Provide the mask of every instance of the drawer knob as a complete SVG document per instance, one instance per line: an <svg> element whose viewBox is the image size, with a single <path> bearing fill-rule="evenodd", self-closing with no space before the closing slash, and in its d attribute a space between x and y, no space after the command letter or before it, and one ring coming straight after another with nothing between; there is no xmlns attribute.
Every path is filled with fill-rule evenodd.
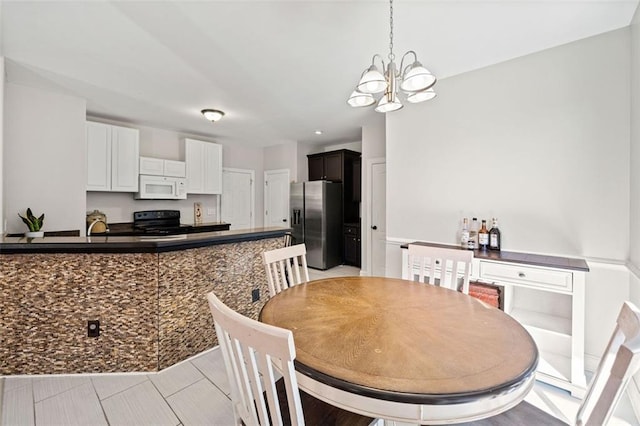
<svg viewBox="0 0 640 426"><path fill-rule="evenodd" d="M526 274L522 272L519 272L518 275L520 278L525 278L526 276Z"/></svg>

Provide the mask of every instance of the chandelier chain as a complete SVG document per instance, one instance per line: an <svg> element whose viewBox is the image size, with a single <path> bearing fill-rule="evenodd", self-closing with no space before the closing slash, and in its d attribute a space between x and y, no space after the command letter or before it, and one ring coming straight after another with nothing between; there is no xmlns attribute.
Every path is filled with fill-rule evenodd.
<svg viewBox="0 0 640 426"><path fill-rule="evenodd" d="M395 56L393 52L393 34L394 36L393 29L393 0L390 0L390 32L389 37L390 35L390 41L389 45L390 51L388 57L391 62L393 62L395 58Z"/></svg>

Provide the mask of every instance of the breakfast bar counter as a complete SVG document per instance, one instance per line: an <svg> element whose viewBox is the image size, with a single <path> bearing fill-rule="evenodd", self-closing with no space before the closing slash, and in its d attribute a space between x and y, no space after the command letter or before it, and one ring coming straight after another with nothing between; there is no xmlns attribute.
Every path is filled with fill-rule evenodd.
<svg viewBox="0 0 640 426"><path fill-rule="evenodd" d="M15 253L156 253L222 244L242 242L283 236L289 229L272 227L198 233L157 236L116 236L104 235L85 237L49 237L37 238L15 237L0 237L0 254Z"/></svg>
<svg viewBox="0 0 640 426"><path fill-rule="evenodd" d="M205 295L212 290L227 304L247 316L255 319L269 296L261 252L284 246L283 237L289 228L256 228L252 229L154 237L49 237L30 239L15 237L0 238L0 375L129 372L151 372L161 370L210 348L216 344L215 334ZM88 321L100 321L98 337L88 337Z"/></svg>

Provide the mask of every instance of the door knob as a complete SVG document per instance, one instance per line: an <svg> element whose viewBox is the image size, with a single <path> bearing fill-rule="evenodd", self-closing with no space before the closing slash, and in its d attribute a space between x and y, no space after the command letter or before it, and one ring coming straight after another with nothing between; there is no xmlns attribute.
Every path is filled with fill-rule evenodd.
<svg viewBox="0 0 640 426"><path fill-rule="evenodd" d="M372 230L377 230L377 226L374 225L372 226L371 227Z"/></svg>

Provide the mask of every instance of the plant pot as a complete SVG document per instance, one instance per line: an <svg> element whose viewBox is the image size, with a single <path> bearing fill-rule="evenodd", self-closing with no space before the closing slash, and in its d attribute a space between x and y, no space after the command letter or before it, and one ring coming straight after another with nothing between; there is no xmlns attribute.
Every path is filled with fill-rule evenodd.
<svg viewBox="0 0 640 426"><path fill-rule="evenodd" d="M25 237L30 238L37 238L45 236L43 231L38 231L36 232L27 232L25 233Z"/></svg>

